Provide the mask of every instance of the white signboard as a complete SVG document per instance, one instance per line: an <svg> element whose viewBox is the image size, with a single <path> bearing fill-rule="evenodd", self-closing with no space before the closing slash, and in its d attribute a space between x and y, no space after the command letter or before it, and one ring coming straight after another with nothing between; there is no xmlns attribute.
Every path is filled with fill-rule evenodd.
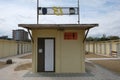
<svg viewBox="0 0 120 80"><path fill-rule="evenodd" d="M41 15L59 15L57 16L62 15L78 15L78 7L38 7L38 14Z"/></svg>

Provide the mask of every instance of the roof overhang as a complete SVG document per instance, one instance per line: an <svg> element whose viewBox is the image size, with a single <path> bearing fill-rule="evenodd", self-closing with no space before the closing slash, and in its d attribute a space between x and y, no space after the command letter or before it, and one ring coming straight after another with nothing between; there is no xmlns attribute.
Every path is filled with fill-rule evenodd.
<svg viewBox="0 0 120 80"><path fill-rule="evenodd" d="M31 30L34 29L76 29L79 30L77 29L83 30L87 30L94 27L98 26L98 24L18 24L19 28L20 27L26 28Z"/></svg>
<svg viewBox="0 0 120 80"><path fill-rule="evenodd" d="M51 29L64 30L64 29L71 30L87 30L86 34L85 35L83 42L85 42L85 40L89 31L89 29L95 27L99 25L97 24L18 24L19 27L27 28L28 32L29 33L33 43L34 43L34 41L32 35L29 30L38 29Z"/></svg>

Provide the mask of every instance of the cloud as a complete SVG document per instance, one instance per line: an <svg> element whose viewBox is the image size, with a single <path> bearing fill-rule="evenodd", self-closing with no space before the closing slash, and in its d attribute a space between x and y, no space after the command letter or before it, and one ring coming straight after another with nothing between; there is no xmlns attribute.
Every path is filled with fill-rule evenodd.
<svg viewBox="0 0 120 80"><path fill-rule="evenodd" d="M120 23L119 25L120 20L119 16L120 12L120 0L114 0L116 1L112 0L81 0L81 23L98 23L99 25L100 26L92 29L90 30L92 31L90 31L88 36L99 36L104 34L109 35L115 35L120 36L119 29L120 31Z"/></svg>
<svg viewBox="0 0 120 80"><path fill-rule="evenodd" d="M84 21L82 22L93 23L99 23L99 27L95 28L90 31L89 36L97 36L105 34L109 36L110 35L114 35L119 36L120 34L119 29L120 31L120 23L119 25L120 19L119 17L120 11L113 11L113 12L106 14L103 16L96 17L95 19L89 18L90 19L86 18L82 19Z"/></svg>
<svg viewBox="0 0 120 80"><path fill-rule="evenodd" d="M20 2L19 4L17 3L15 4L14 0L10 1L12 2L5 2L7 3L3 2L0 1L0 6L1 4L0 9L1 9L0 16L1 14L0 19L0 36L5 35L9 35L7 36L12 37L12 30L14 29L18 29L18 24L23 23L34 23L36 22L35 18L36 20L36 10L35 10L33 5L32 7L30 6L26 7L25 4L23 6ZM22 0L18 0L18 2L20 1Z"/></svg>
<svg viewBox="0 0 120 80"><path fill-rule="evenodd" d="M6 21L5 19L1 18L0 19L0 24L1 24Z"/></svg>
<svg viewBox="0 0 120 80"><path fill-rule="evenodd" d="M94 23L98 23L99 25L99 27L94 28L90 30L89 35L90 36L99 36L103 34L112 35L120 35L119 30L120 30L120 26L119 22L120 22L119 16L120 12L120 0L80 0L80 19L81 23L90 23L88 24ZM36 24L37 20L36 13L36 1L38 0L0 0L0 11L1 9L0 16L1 14L0 19L0 36L3 35L7 35L11 36L13 28L14 29L18 29L18 24L24 23L25 24ZM71 16L67 15L69 16L40 16L40 23L51 24L71 24L77 24L78 19L77 16ZM40 6L73 6L77 6L77 1L79 0L63 0L39 0L41 1Z"/></svg>

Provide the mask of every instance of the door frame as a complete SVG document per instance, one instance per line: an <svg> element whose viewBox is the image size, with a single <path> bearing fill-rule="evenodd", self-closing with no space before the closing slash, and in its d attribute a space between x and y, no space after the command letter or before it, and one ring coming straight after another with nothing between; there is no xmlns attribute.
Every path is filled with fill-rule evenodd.
<svg viewBox="0 0 120 80"><path fill-rule="evenodd" d="M46 37L42 38L43 37L38 37L37 39L37 72L40 72L38 71L39 65L38 64L39 64L38 60L39 62L39 55L38 57L39 51L38 52L39 47L38 49L39 44L38 43L39 39L44 39L45 42L45 39L52 39L54 44L52 45L54 45L53 50L54 48L53 52L54 50L53 55L54 55L53 58L54 58L53 61L54 59L53 63L54 67L53 65L53 71L45 71L45 68L44 68L44 71L41 72L55 72L55 38L53 37L48 37L50 38ZM45 67L45 55L44 57L44 67ZM45 43L43 44L45 45ZM43 47L45 48L45 46ZM44 52L44 54L45 54L45 53Z"/></svg>

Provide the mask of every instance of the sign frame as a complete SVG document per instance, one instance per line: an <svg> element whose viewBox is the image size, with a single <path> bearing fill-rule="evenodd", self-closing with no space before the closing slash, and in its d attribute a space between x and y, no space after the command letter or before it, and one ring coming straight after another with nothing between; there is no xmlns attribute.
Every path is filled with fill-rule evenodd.
<svg viewBox="0 0 120 80"><path fill-rule="evenodd" d="M78 24L80 24L80 5L79 0L78 1L78 6L77 4L78 8L77 6L78 10L77 8L78 12L77 10L78 15L77 13L78 17ZM41 1L37 0L37 24L39 24L39 8L38 10L39 6L39 2ZM74 14L69 14L72 15Z"/></svg>
<svg viewBox="0 0 120 80"><path fill-rule="evenodd" d="M78 9L78 7L39 7L37 8L38 10L38 15L78 15L79 14ZM50 10L51 10L51 14L50 11L48 14L47 11ZM65 11L66 9L66 13Z"/></svg>

